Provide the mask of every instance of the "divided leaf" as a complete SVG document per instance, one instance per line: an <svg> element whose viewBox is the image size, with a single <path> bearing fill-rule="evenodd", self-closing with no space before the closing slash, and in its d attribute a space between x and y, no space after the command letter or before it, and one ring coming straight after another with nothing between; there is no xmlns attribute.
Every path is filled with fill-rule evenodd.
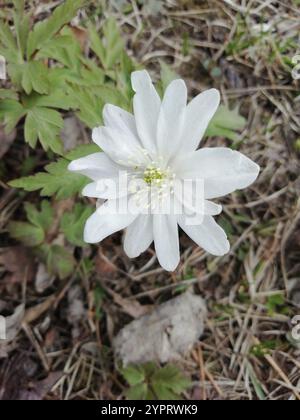
<svg viewBox="0 0 300 420"><path fill-rule="evenodd" d="M174 365L169 364L161 368L157 367L154 363L150 362L146 364L138 366L129 366L121 369L121 373L131 387L126 392L127 399L143 399L176 400L180 399L180 395L191 386L191 381L186 378L182 373L179 368Z"/></svg>
<svg viewBox="0 0 300 420"><path fill-rule="evenodd" d="M66 0L63 4L57 7L49 18L41 22L38 22L34 27L33 31L29 33L27 48L27 57L30 58L36 50L39 50L43 45L43 44L59 32L62 27L70 22L76 14L79 8L83 7L87 0Z"/></svg>
<svg viewBox="0 0 300 420"><path fill-rule="evenodd" d="M124 51L124 42L122 38L117 24L114 18L109 18L105 23L103 27L104 40L101 40L95 28L92 26L89 27L89 31L91 42L91 48L93 51L99 58L103 66L107 71L113 68L114 64L119 61L123 51Z"/></svg>
<svg viewBox="0 0 300 420"><path fill-rule="evenodd" d="M62 118L59 112L48 108L40 107L36 107L28 110L25 122L25 141L29 143L31 147L35 148L38 138L45 150L52 149L55 153L62 154L63 150L62 144L60 140L59 135L64 123Z"/></svg>
<svg viewBox="0 0 300 420"><path fill-rule="evenodd" d="M67 154L65 158L61 158L57 161L50 164L45 167L46 172L41 172L32 176L26 177L11 181L9 185L16 188L22 188L27 191L32 191L41 190L41 196L51 196L56 195L57 200L66 199L80 192L89 181L86 177L69 171L68 166L71 160L86 156L89 154L94 153L96 145L85 145L87 146L82 146Z"/></svg>
<svg viewBox="0 0 300 420"><path fill-rule="evenodd" d="M76 246L84 246L85 242L83 240L83 235L84 227L85 223L89 216L93 213L94 209L80 203L77 203L72 211L64 213L61 220L60 227L66 238L70 243Z"/></svg>
<svg viewBox="0 0 300 420"><path fill-rule="evenodd" d="M7 227L11 237L22 242L25 246L34 247L41 245L44 241L46 236L47 231L53 223L53 212L49 202L47 201L42 201L41 206L41 210L39 211L30 203L25 203L25 209L28 221L28 222L11 221Z"/></svg>

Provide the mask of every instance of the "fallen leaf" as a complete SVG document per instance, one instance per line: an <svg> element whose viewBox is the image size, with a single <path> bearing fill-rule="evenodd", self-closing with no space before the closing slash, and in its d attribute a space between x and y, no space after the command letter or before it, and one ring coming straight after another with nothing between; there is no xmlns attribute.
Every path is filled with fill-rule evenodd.
<svg viewBox="0 0 300 420"><path fill-rule="evenodd" d="M8 316L4 316L5 322L5 328L6 340L0 340L0 358L4 358L8 356L8 353L14 349L15 345L14 341L16 338L21 327L22 322L24 317L25 309L24 304L20 304L22 305L17 306L14 311L12 315Z"/></svg>
<svg viewBox="0 0 300 420"><path fill-rule="evenodd" d="M38 268L35 280L35 289L36 289L38 293L42 293L47 289L52 286L52 285L55 280L55 276L51 275L47 270L45 265L41 263L40 263L38 267Z"/></svg>
<svg viewBox="0 0 300 420"><path fill-rule="evenodd" d="M124 365L133 364L142 364L151 361L157 361L163 363L178 359L192 348L203 332L206 315L206 306L202 298L191 293L187 292L157 307L153 312L142 317L130 323L122 329L114 340L113 344L116 356L121 359Z"/></svg>
<svg viewBox="0 0 300 420"><path fill-rule="evenodd" d="M105 277L112 277L117 273L117 269L115 265L111 262L109 260L103 253L100 247L98 250L97 256L95 258L95 268L97 273Z"/></svg>
<svg viewBox="0 0 300 420"><path fill-rule="evenodd" d="M130 299L126 299L122 297L122 296L110 289L106 287L105 286L105 290L113 297L114 302L118 304L122 309L122 310L133 318L138 318L144 315L150 311L153 306L151 305L141 305L138 301Z"/></svg>
<svg viewBox="0 0 300 420"><path fill-rule="evenodd" d="M63 141L64 146L64 150L67 151L73 150L75 147L82 143L82 137L81 126L79 120L74 116L70 117L68 117L64 119L64 125L61 131L61 137Z"/></svg>
<svg viewBox="0 0 300 420"><path fill-rule="evenodd" d="M30 282L33 280L35 273L35 266L33 258L25 248L21 246L15 246L17 247L3 248L0 255L0 264L2 264L6 270L10 273L8 277L11 283L22 283L26 277L26 282Z"/></svg>

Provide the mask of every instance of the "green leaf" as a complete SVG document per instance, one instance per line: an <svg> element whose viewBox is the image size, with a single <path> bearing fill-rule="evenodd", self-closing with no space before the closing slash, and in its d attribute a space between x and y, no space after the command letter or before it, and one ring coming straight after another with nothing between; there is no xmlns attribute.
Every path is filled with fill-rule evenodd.
<svg viewBox="0 0 300 420"><path fill-rule="evenodd" d="M48 250L47 255L47 260L46 262L48 271L54 275L58 275L60 279L64 279L70 275L74 272L75 264L75 260L68 250L61 246L57 245L52 245L45 248Z"/></svg>
<svg viewBox="0 0 300 420"><path fill-rule="evenodd" d="M12 131L16 126L21 118L26 114L26 112L23 107L18 101L11 99L7 99L5 100L1 100L0 103L0 118L3 122L5 126L5 131L8 133L12 132Z"/></svg>
<svg viewBox="0 0 300 420"><path fill-rule="evenodd" d="M35 226L29 223L23 222L14 221L9 223L8 227L8 231L11 237L22 242L25 246L33 247L37 246L43 243L45 236L43 229L41 227Z"/></svg>
<svg viewBox="0 0 300 420"><path fill-rule="evenodd" d="M65 156L66 159L70 161L78 159L82 157L88 156L90 154L96 153L100 151L99 148L100 147L95 144L91 143L92 144L85 144L77 146L76 148L68 152Z"/></svg>
<svg viewBox="0 0 300 420"><path fill-rule="evenodd" d="M81 48L79 43L76 39L71 30L62 30L64 34L55 36L54 38L50 38L49 40L42 44L40 51L37 53L36 58L39 59L47 59L51 58L61 63L65 66L74 69L79 70L81 54Z"/></svg>
<svg viewBox="0 0 300 420"><path fill-rule="evenodd" d="M28 192L35 191L41 189L41 196L49 196L56 195L57 199L66 199L80 192L89 181L89 179L84 176L69 171L68 168L70 161L86 156L95 152L99 152L98 146L90 144L92 145L82 145L76 148L67 154L65 158L62 158L57 161L50 164L45 167L46 172L40 172L35 175L21 178L12 181L8 184L15 188L22 188Z"/></svg>
<svg viewBox="0 0 300 420"><path fill-rule="evenodd" d="M61 220L60 227L66 238L70 243L76 246L83 246L86 244L83 240L83 236L84 226L89 216L93 213L94 209L85 205L78 203L71 212L64 213Z"/></svg>
<svg viewBox="0 0 300 420"><path fill-rule="evenodd" d="M23 59L25 55L27 42L30 29L30 15L28 14L24 15L24 1L20 0L18 2L18 0L13 3L17 3L15 5L16 11L13 16L14 16L14 23L16 35L17 43L20 54Z"/></svg>
<svg viewBox="0 0 300 420"><path fill-rule="evenodd" d="M8 99L18 100L18 96L16 92L11 89L1 89L0 87L0 98L1 100Z"/></svg>
<svg viewBox="0 0 300 420"><path fill-rule="evenodd" d="M156 371L152 377L152 382L153 386L156 391L160 390L160 395L156 392L158 397L161 399L169 399L172 395L179 396L180 394L191 386L191 383L182 373L175 365L168 364L162 368Z"/></svg>
<svg viewBox="0 0 300 420"><path fill-rule="evenodd" d="M21 178L10 182L9 185L16 188L22 188L28 191L35 191L41 189L41 196L51 196L56 195L57 200L66 199L80 192L88 182L88 179L84 176L73 173L68 170L69 161L65 159L59 159L58 161L45 166L46 172L41 172L29 177Z"/></svg>
<svg viewBox="0 0 300 420"><path fill-rule="evenodd" d="M78 9L84 6L87 0L66 0L63 4L57 7L49 18L41 22L39 22L35 25L33 30L30 34L28 39L27 50L27 57L30 58L36 50L39 50L43 45L47 41L59 32L62 27L71 21L76 14Z"/></svg>
<svg viewBox="0 0 300 420"><path fill-rule="evenodd" d="M71 97L73 97L74 103L77 103L79 111L77 115L88 127L93 128L102 124L102 111L105 104L109 103L129 110L130 105L129 102L118 89L107 85L99 86L91 86L87 88L80 87L73 85L72 90Z"/></svg>
<svg viewBox="0 0 300 420"><path fill-rule="evenodd" d="M180 400L179 395L178 395L171 390L164 384L160 383L153 383L152 385L154 392L156 396L159 400Z"/></svg>
<svg viewBox="0 0 300 420"><path fill-rule="evenodd" d="M48 68L41 62L35 61L30 62L26 63L22 66L22 78L21 83L23 88L28 96L33 90L41 94L47 94L49 91L49 83L47 79L47 74Z"/></svg>
<svg viewBox="0 0 300 420"><path fill-rule="evenodd" d="M34 225L41 228L46 232L52 226L53 222L53 216L54 218L53 210L50 204L47 200L43 200L41 204L41 211L38 211L34 205L30 203L25 203L25 209L28 221L29 221Z"/></svg>
<svg viewBox="0 0 300 420"><path fill-rule="evenodd" d="M68 94L60 89L61 90L51 90L51 93L47 95L40 95L34 92L30 95L23 98L23 102L24 106L27 110L32 109L36 107L48 108L56 108L66 110L72 109L74 106L74 102Z"/></svg>
<svg viewBox="0 0 300 420"><path fill-rule="evenodd" d="M124 378L125 378L129 385L133 386L139 384L141 384L145 379L145 373L142 367L140 366L128 366L125 368L121 368L121 372Z"/></svg>
<svg viewBox="0 0 300 420"><path fill-rule="evenodd" d="M128 400L145 400L147 396L148 390L147 384L145 383L141 384L140 384L130 387L126 392L126 396Z"/></svg>
<svg viewBox="0 0 300 420"><path fill-rule="evenodd" d="M2 54L6 59L8 61L15 63L19 62L20 58L20 54L18 48L16 40L8 24L7 24L3 21L0 20L0 54Z"/></svg>
<svg viewBox="0 0 300 420"><path fill-rule="evenodd" d="M95 28L92 26L89 27L89 31L91 42L91 48L93 51L99 58L104 68L108 70L112 69L115 64L120 61L120 59L124 50L124 42L120 34L119 28L114 18L108 18L103 27L104 40L102 41L99 37Z"/></svg>
<svg viewBox="0 0 300 420"><path fill-rule="evenodd" d="M211 137L218 136L227 138L235 142L239 140L239 136L236 131L242 131L245 127L246 123L246 119L240 115L237 109L230 110L225 106L220 106L218 110L212 120L205 134L207 137Z"/></svg>
<svg viewBox="0 0 300 420"><path fill-rule="evenodd" d="M22 242L27 246L31 247L35 247L40 245L45 241L46 233L53 223L53 211L48 201L43 200L41 204L41 208L40 212L33 204L26 202L24 206L28 222L24 222L14 221L9 224L8 228L10 236Z"/></svg>
<svg viewBox="0 0 300 420"><path fill-rule="evenodd" d="M46 150L50 149L56 153L61 154L63 153L63 149L62 144L59 138L59 135L64 123L62 118L60 114L56 111L51 109L41 107L37 107L32 109L28 110L25 122L25 140L29 143L31 147L35 147L38 139L39 139L44 149Z"/></svg>

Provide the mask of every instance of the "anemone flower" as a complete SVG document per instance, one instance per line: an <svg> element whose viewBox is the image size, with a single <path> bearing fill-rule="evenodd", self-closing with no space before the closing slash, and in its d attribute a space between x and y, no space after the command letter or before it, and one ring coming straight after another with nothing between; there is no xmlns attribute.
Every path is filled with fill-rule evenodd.
<svg viewBox="0 0 300 420"><path fill-rule="evenodd" d="M210 200L247 187L255 181L259 173L259 166L240 152L223 147L196 149L220 103L220 93L215 89L204 91L187 104L187 89L183 80L173 80L167 88L162 101L153 85L149 74L145 71L132 72L132 86L135 93L133 101L133 115L118 107L108 104L103 109L104 126L95 128L92 135L93 140L100 148L99 152L71 162L68 170L85 175L93 181L83 189L83 196L98 198L102 202L85 224L84 239L87 243L97 243L115 232L126 229L124 243L125 252L131 258L137 257L154 242L157 258L164 269L172 271L178 266L180 258L178 225L198 245L211 254L221 256L229 252L230 246L225 232L216 222L213 217L222 211L222 207ZM134 203L134 211L128 206L129 202ZM196 181L203 188L194 188ZM185 190L184 194L179 193L180 188ZM182 211L174 211L178 206ZM128 185L134 181L134 187Z"/></svg>

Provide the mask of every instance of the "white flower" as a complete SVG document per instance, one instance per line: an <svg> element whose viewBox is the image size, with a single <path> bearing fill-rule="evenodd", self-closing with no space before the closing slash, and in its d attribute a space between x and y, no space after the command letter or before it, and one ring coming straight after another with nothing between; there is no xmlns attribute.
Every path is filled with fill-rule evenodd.
<svg viewBox="0 0 300 420"><path fill-rule="evenodd" d="M105 126L93 129L93 140L103 151L71 162L68 169L87 176L93 181L84 188L83 195L106 200L87 221L84 234L85 242L96 243L119 230L126 229L124 245L125 251L130 258L137 257L154 242L158 259L162 267L170 271L176 268L180 260L178 224L201 248L218 257L225 254L231 249L225 233L212 217L222 212L222 207L208 200L226 195L237 189L245 188L254 182L259 172L259 166L241 153L224 147L196 149L219 105L220 99L219 91L212 89L201 93L187 105L187 89L183 80L175 80L168 86L162 102L152 83L149 75L145 70L132 73L132 85L135 92L133 103L134 115L112 105L105 105L103 113ZM162 203L168 199L173 203L180 201L175 185L181 185L186 180L203 180L204 186L203 207L195 209L192 204L193 189L183 201L183 208L194 208L198 225L191 223L190 215L164 212L141 211L146 208L152 210L156 203ZM132 189L127 190L121 186L120 172L124 175L124 171L130 180L135 179L141 181L145 188L135 193ZM138 205L138 212L126 211L116 212L116 205L123 207L132 197ZM114 180L118 185L118 189L105 188L104 180ZM145 192L151 188L151 201Z"/></svg>

